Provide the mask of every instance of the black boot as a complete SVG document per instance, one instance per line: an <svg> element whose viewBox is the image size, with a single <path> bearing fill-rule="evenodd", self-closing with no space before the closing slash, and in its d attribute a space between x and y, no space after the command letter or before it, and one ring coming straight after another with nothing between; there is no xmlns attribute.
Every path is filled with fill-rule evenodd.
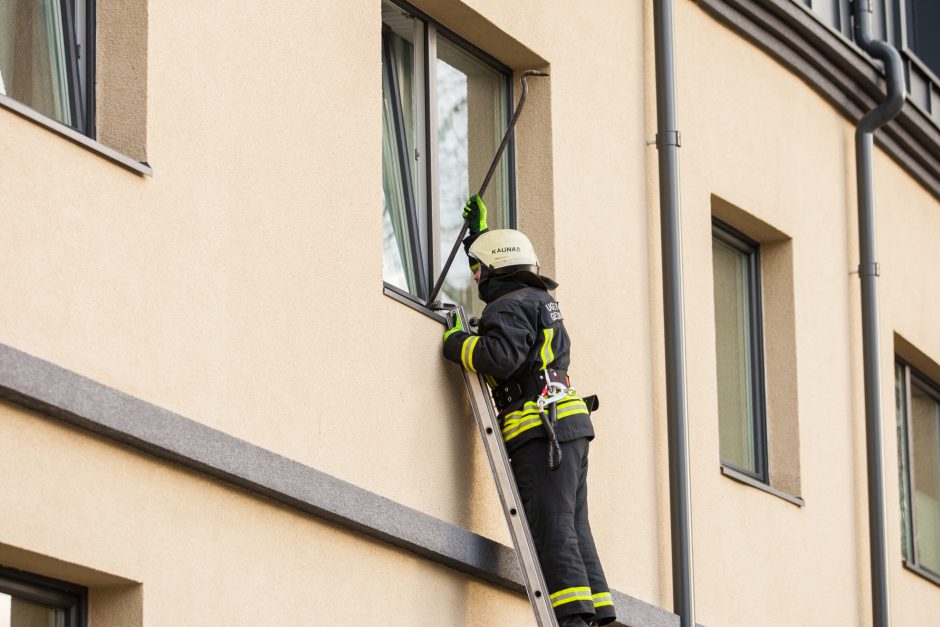
<svg viewBox="0 0 940 627"><path fill-rule="evenodd" d="M584 620L580 614L573 615L570 615L559 618L559 627L589 627L589 624Z"/></svg>

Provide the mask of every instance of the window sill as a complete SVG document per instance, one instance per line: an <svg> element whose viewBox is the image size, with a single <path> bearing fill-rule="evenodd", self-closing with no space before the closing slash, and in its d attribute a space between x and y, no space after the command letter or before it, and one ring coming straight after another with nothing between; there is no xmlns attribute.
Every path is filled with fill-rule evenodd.
<svg viewBox="0 0 940 627"><path fill-rule="evenodd" d="M801 507L805 507L805 502L802 498L791 495L770 486L728 466L721 465L721 473L728 478L761 490L797 506Z"/></svg>
<svg viewBox="0 0 940 627"><path fill-rule="evenodd" d="M384 294L389 297L441 323L446 325L446 319L439 313L426 307L424 303L416 299L414 296L384 282Z"/></svg>
<svg viewBox="0 0 940 627"><path fill-rule="evenodd" d="M905 560L904 563L904 568L936 585L940 586L940 576L925 569L919 566L912 564Z"/></svg>
<svg viewBox="0 0 940 627"><path fill-rule="evenodd" d="M137 161L84 135L69 127L38 112L24 104L8 96L0 95L0 106L54 132L119 165L143 175L153 177L153 171L149 164Z"/></svg>

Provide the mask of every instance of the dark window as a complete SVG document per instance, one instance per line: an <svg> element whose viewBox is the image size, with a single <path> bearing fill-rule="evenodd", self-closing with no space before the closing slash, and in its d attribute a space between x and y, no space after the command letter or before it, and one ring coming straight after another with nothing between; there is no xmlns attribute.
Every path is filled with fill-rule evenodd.
<svg viewBox="0 0 940 627"><path fill-rule="evenodd" d="M936 0L907 0L908 34L908 45L919 58L935 75L940 76L940 3Z"/></svg>
<svg viewBox="0 0 940 627"><path fill-rule="evenodd" d="M764 381L759 248L758 244L718 220L713 220L713 265L716 338L716 359L720 452L721 463L765 483L768 482L766 455Z"/></svg>
<svg viewBox="0 0 940 627"><path fill-rule="evenodd" d="M906 562L909 566L927 574L940 584L940 387L903 362L898 360L896 367L896 404L897 408L903 545Z"/></svg>
<svg viewBox="0 0 940 627"><path fill-rule="evenodd" d="M73 584L20 571L0 567L0 625L12 627L87 627L87 589Z"/></svg>
<svg viewBox="0 0 940 627"><path fill-rule="evenodd" d="M16 100L46 116L93 137L93 99L91 92L94 82L92 74L93 65L91 61L94 37L94 0L4 0L0 5L0 94Z"/></svg>
<svg viewBox="0 0 940 627"><path fill-rule="evenodd" d="M382 1L383 184L383 275L386 285L422 300L427 296L462 226L461 210L469 195L476 192L496 151L511 113L510 73L508 69L437 24L407 4ZM490 229L512 227L512 173L510 148L505 156L484 197L488 209ZM443 299L471 306L475 289L462 248L441 290Z"/></svg>

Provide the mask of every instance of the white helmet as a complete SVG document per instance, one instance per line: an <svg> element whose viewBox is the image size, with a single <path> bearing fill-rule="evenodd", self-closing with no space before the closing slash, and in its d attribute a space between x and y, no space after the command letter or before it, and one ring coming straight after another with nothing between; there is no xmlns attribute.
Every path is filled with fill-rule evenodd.
<svg viewBox="0 0 940 627"><path fill-rule="evenodd" d="M539 263L534 248L527 236L519 231L511 229L499 229L487 231L479 235L469 248L468 255L472 260L476 260L491 270L496 271L513 268L510 272L517 270L527 270L538 275Z"/></svg>

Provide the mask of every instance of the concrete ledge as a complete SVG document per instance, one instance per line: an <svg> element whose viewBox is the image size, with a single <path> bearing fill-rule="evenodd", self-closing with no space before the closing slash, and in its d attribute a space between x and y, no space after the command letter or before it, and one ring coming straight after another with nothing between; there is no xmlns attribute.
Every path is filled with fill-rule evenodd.
<svg viewBox="0 0 940 627"><path fill-rule="evenodd" d="M511 548L254 445L91 380L0 343L0 397L162 459L168 460L341 526L413 552L421 556L492 583L525 594L519 566ZM617 591L612 591L620 621L613 624L629 627L666 627L680 624L676 615Z"/></svg>

